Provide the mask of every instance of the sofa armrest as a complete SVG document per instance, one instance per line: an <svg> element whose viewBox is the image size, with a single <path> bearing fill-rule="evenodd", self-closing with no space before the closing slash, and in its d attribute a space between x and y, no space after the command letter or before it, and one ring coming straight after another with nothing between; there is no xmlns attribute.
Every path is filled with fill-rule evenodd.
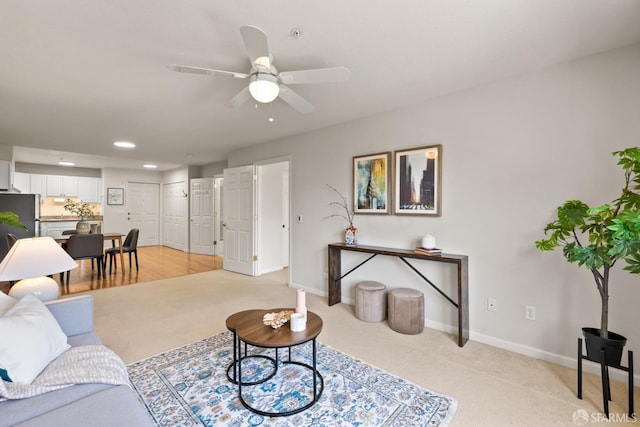
<svg viewBox="0 0 640 427"><path fill-rule="evenodd" d="M69 336L93 332L94 325L93 324L93 295L85 295L51 301L44 303L56 319L64 333Z"/></svg>

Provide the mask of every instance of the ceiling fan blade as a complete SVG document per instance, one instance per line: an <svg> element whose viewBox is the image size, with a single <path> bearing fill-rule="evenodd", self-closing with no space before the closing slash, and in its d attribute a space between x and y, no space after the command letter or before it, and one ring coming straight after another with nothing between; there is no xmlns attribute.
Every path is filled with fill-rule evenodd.
<svg viewBox="0 0 640 427"><path fill-rule="evenodd" d="M229 101L225 104L229 107L236 108L238 107L247 101L251 98L250 94L249 89L250 88L246 87L242 90Z"/></svg>
<svg viewBox="0 0 640 427"><path fill-rule="evenodd" d="M206 68L197 67L180 65L175 64L171 64L167 67L174 71L198 74L209 75L224 76L237 78L242 79L246 79L249 75L244 73L225 71Z"/></svg>
<svg viewBox="0 0 640 427"><path fill-rule="evenodd" d="M290 84L298 84L321 83L338 82L347 81L350 77L351 73L349 69L345 67L337 67L333 68L313 69L307 70L291 71L281 72L278 76L283 83Z"/></svg>
<svg viewBox="0 0 640 427"><path fill-rule="evenodd" d="M306 114L310 113L314 111L315 107L295 92L286 86L281 83L279 97L288 104L295 109L300 112Z"/></svg>
<svg viewBox="0 0 640 427"><path fill-rule="evenodd" d="M241 26L240 29L241 35L245 46L246 52L250 59L253 66L259 66L267 69L271 68L269 49L266 35L260 28L253 26Z"/></svg>

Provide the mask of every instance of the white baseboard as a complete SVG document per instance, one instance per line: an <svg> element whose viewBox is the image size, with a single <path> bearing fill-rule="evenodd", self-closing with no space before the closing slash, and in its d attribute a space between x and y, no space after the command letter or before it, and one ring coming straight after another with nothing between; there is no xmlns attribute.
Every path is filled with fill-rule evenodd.
<svg viewBox="0 0 640 427"><path fill-rule="evenodd" d="M509 341L470 330L470 340L476 341L485 344L534 358L550 362L577 370L577 362L576 358L553 353L540 349ZM458 330L457 326L445 324L427 319L425 322L425 327L456 335ZM589 361L584 361L582 371L600 376L600 365ZM609 372L611 379L626 383L628 377L627 373L616 369L611 369ZM304 289L305 291L318 296L327 297L327 293L314 288L307 288L301 285L292 283L291 287L298 289ZM341 302L353 306L355 302L347 298L343 298ZM640 384L640 373L634 376L634 384Z"/></svg>
<svg viewBox="0 0 640 427"><path fill-rule="evenodd" d="M262 270L258 275L266 274L274 272L283 270L284 268L284 266L280 265L278 266L276 266Z"/></svg>

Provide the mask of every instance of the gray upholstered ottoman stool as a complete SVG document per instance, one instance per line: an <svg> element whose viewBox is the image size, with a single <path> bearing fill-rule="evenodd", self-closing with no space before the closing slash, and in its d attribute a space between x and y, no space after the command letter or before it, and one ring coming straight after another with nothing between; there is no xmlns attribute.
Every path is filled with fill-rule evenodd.
<svg viewBox="0 0 640 427"><path fill-rule="evenodd" d="M355 307L355 316L359 319L368 322L379 322L384 320L386 316L386 301L385 294L386 286L380 282L372 281L363 281L356 284Z"/></svg>
<svg viewBox="0 0 640 427"><path fill-rule="evenodd" d="M424 328L424 296L422 292L411 288L397 288L391 290L388 295L388 323L391 328L396 331L405 334L418 334L422 332Z"/></svg>

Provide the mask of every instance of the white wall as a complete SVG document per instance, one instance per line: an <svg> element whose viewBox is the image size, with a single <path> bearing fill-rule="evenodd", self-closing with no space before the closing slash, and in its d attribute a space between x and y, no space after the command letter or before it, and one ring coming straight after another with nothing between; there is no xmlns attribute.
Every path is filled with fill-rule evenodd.
<svg viewBox="0 0 640 427"><path fill-rule="evenodd" d="M249 164L264 159L291 155L293 218L303 214L303 224L292 223L292 283L313 292L325 294L327 285L321 274L327 270L327 244L341 240L345 222L322 219L333 212L327 203L335 199L327 183L350 195L352 182L352 156L434 144L443 144L442 218L361 215L356 217L360 243L411 249L426 232L435 235L444 251L469 255L470 317L471 338L574 366L576 342L582 326L599 326L599 297L589 272L566 262L560 252L544 253L535 250L534 241L543 237L542 231L557 206L567 199L578 198L593 206L616 198L624 180L610 152L639 144L640 138L640 45L548 69L529 75L462 92L408 108L238 151L229 155L229 167ZM362 278L377 278L391 287L410 286L425 290L428 324L454 330L455 309L421 283L418 278L395 258L375 259L343 282L343 301L353 299L353 283ZM639 280L617 267L611 277L610 328L628 337L628 349L640 352ZM453 271L438 266L424 265L419 268L440 283L453 281ZM525 321L525 305L537 306L537 321ZM343 273L360 257L343 255ZM487 312L487 297L497 299L497 312ZM443 286L454 296L453 286Z"/></svg>

